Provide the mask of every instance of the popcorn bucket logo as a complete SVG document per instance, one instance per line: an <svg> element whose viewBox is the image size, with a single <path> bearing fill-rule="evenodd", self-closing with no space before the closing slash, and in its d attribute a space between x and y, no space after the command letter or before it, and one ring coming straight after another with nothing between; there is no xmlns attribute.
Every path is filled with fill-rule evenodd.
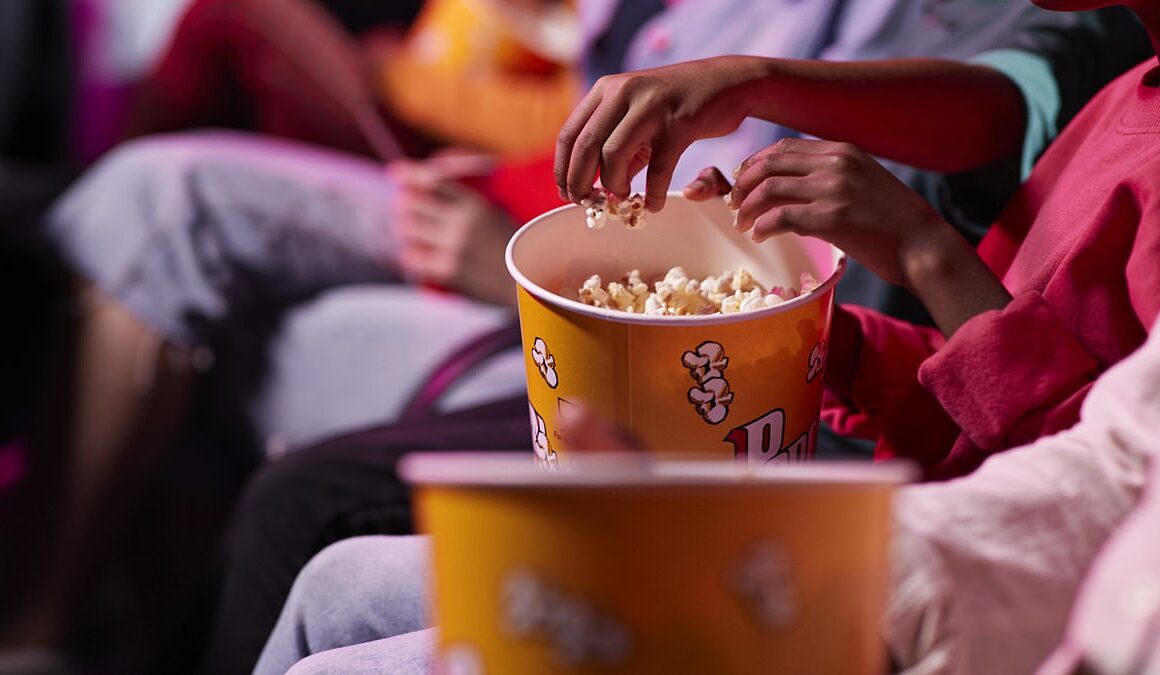
<svg viewBox="0 0 1160 675"><path fill-rule="evenodd" d="M598 229L587 228L585 211L573 205L559 208L532 221L515 234L507 249L508 268L518 284L519 312L525 347L529 401L538 414L532 428L538 457L566 454L571 448L556 433L560 407L565 401L585 404L631 432L650 450L713 453L751 463L799 461L812 456L823 389L822 383L834 287L845 266L844 253L819 240L783 235L758 245L732 229L732 215L720 200L695 204L673 193L661 213L649 215L649 227L632 229L611 222ZM749 313L669 315L646 314L654 298L641 293L647 279L657 279L655 296L686 297L698 308L692 295L699 278L706 293L721 295L725 286L756 282L773 293L800 286L805 276L823 281L806 294L771 300L748 290L731 310L754 309ZM618 293L634 313L583 304L584 295L615 300ZM593 275L625 281L609 285L610 293L591 283ZM719 306L738 298L726 295ZM724 276L720 270L739 270Z"/></svg>
<svg viewBox="0 0 1160 675"><path fill-rule="evenodd" d="M740 461L752 464L761 464L772 462L802 461L811 456L816 443L817 425L816 419L807 430L787 444L785 440L786 413L783 409L776 409L760 417L732 430L725 436L725 440L732 445L734 457Z"/></svg>

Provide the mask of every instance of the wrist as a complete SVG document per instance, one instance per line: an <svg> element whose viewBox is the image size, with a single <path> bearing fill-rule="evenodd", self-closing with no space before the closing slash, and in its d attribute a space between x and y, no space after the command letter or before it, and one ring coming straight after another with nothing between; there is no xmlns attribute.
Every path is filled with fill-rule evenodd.
<svg viewBox="0 0 1160 675"><path fill-rule="evenodd" d="M1001 282L978 256L971 244L943 220L941 227L932 229L928 236L905 252L903 260L902 281L904 286L922 302L944 335L951 336L966 322L975 316L987 311L1001 309L1012 299L1010 294Z"/></svg>
<svg viewBox="0 0 1160 675"><path fill-rule="evenodd" d="M916 230L921 233L905 242L900 253L900 284L913 294L921 297L923 289L942 285L955 276L956 270L961 269L967 258L977 258L973 248L942 218L932 213L933 222Z"/></svg>
<svg viewBox="0 0 1160 675"><path fill-rule="evenodd" d="M726 83L721 101L731 112L740 112L743 117L757 116L763 107L763 101L767 104L769 96L767 89L772 83L772 77L776 70L775 59L753 56L725 56L713 58L722 66L718 72L722 82Z"/></svg>

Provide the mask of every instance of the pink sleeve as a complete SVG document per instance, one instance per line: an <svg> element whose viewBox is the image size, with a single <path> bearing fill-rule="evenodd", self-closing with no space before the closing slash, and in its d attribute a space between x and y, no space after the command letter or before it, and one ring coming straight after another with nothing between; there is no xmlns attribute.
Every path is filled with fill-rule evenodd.
<svg viewBox="0 0 1160 675"><path fill-rule="evenodd" d="M856 332L855 337L831 335L831 363L844 362L849 366L827 367L827 384L830 389L823 404L823 417L838 433L871 438L881 434L881 423L894 415L893 404L902 400L915 384L919 366L941 346L943 339L937 329L918 326L866 308L850 305L835 306L834 330L846 329ZM843 346L854 353L839 356L833 352Z"/></svg>
<svg viewBox="0 0 1160 675"><path fill-rule="evenodd" d="M1135 240L1125 268L1129 297L1134 310L1144 326L1151 325L1160 313L1160 267L1157 263L1160 258L1160 205L1150 203L1146 208L1146 213L1139 223Z"/></svg>
<svg viewBox="0 0 1160 675"><path fill-rule="evenodd" d="M945 410L973 443L985 451L996 452L1072 426L1078 418L1083 399L1099 371L1099 363L1063 324L1038 292L1026 292L1013 299L1004 309L985 312L966 322L919 370L919 379L937 398Z"/></svg>

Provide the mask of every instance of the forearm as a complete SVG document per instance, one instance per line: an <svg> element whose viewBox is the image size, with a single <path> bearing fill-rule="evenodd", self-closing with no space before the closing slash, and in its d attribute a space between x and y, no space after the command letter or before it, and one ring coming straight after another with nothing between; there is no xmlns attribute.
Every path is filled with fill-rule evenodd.
<svg viewBox="0 0 1160 675"><path fill-rule="evenodd" d="M971 318L986 311L1001 309L1013 299L1002 283L984 264L967 241L949 225L927 229L918 241L908 244L908 250L901 254L904 285L922 302L943 334L948 337L954 334L962 324Z"/></svg>
<svg viewBox="0 0 1160 675"><path fill-rule="evenodd" d="M748 116L758 117L815 136L852 143L872 154L945 174L965 170L1015 153L1021 146L1025 124L1025 109L1018 87L997 71L987 67L937 59L914 59L844 63L744 57L724 57L717 65L723 68L739 68L751 74L751 83L736 95Z"/></svg>

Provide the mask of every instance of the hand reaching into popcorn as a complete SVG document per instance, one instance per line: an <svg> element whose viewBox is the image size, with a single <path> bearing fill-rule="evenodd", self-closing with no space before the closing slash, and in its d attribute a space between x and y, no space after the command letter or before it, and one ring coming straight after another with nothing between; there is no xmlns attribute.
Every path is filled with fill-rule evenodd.
<svg viewBox="0 0 1160 675"><path fill-rule="evenodd" d="M717 168L707 168L683 191L686 197L698 201L724 195L735 214L736 228L760 242L785 231L821 238L838 246L886 281L905 286L925 304L943 333L950 336L964 321L981 312L1005 306L1012 297L976 254L973 247L920 197L864 152L849 144L807 139L783 139L747 158L736 170L736 183L732 185Z"/></svg>
<svg viewBox="0 0 1160 675"><path fill-rule="evenodd" d="M458 170L454 160L440 158L421 162L395 162L390 169L400 186L399 194L393 205L393 216L398 224L401 251L399 258L404 276L414 282L435 284L451 288L476 299L515 307L514 285L504 268L504 251L514 226L507 215L489 203L481 194L454 179Z"/></svg>
<svg viewBox="0 0 1160 675"><path fill-rule="evenodd" d="M849 141L875 154L933 171L950 172L970 169L1009 155L1020 148L1025 121L1022 96L1001 73L986 67L934 59L920 59L839 63L726 55L600 78L572 113L558 135L554 171L561 196L577 203L589 196L598 172L604 187L622 199L629 195L630 179L647 165L646 208L655 212L661 208L678 158L693 141L732 133L746 117L760 118L816 136Z"/></svg>
<svg viewBox="0 0 1160 675"><path fill-rule="evenodd" d="M660 210L678 158L693 141L732 132L746 116L764 119L810 134L856 144L798 141L796 145L775 145L748 159L732 201L739 208L739 224L760 240L786 230L830 239L888 280L905 285L920 298L947 336L973 315L1006 306L1010 296L965 240L862 150L933 171L953 172L977 167L1018 151L1025 122L1021 96L1003 75L986 67L927 59L850 63L836 63L728 56L602 78L584 98L558 135L554 176L562 194L576 202L589 197L597 172L604 187L622 199L628 195L631 177L647 165L646 208ZM685 196L722 194L711 182L697 180Z"/></svg>

